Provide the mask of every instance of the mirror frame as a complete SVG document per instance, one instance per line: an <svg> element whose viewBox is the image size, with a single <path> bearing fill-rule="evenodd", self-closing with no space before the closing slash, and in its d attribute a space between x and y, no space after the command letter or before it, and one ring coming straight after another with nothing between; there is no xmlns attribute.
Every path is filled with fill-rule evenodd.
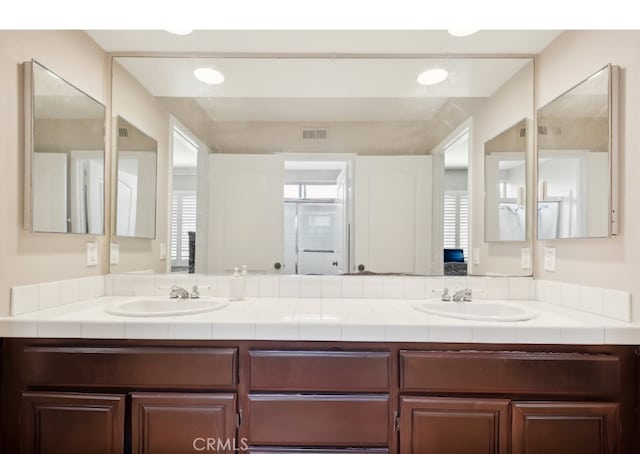
<svg viewBox="0 0 640 454"><path fill-rule="evenodd" d="M107 152L106 132L107 128L107 109L105 105L92 96L88 94L35 59L22 63L23 71L23 85L24 129L24 198L23 229L35 234L43 234L84 235L93 237L107 235L106 225L108 181ZM33 229L33 156L35 144L35 91L34 64L39 66L57 77L62 81L102 107L103 113L103 132L102 137L103 171L102 220L102 228L101 233L80 232L55 232L37 231Z"/></svg>
<svg viewBox="0 0 640 454"><path fill-rule="evenodd" d="M535 221L536 241L547 241L593 239L611 238L619 233L619 115L620 67L609 63L572 86L540 107L536 111L535 186ZM608 120L608 183L607 188L609 193L608 202L608 233L604 236L591 236L552 238L540 238L540 232L538 228L538 208L540 201L540 194L538 189L540 172L540 145L538 139L540 128L539 119L541 110L570 92L603 70L607 70L608 84L607 96Z"/></svg>
<svg viewBox="0 0 640 454"><path fill-rule="evenodd" d="M113 177L111 181L113 188L111 192L113 193L111 232L113 238L120 239L130 239L153 240L157 240L157 230L158 220L157 221L158 205L158 141L131 122L119 114L114 119L114 128L115 135L113 143L113 157L112 161ZM119 167L119 133L121 121L128 123L132 127L136 128L140 133L155 142L155 161L154 159L155 169L154 201L153 208L153 236L125 236L117 234L118 187Z"/></svg>

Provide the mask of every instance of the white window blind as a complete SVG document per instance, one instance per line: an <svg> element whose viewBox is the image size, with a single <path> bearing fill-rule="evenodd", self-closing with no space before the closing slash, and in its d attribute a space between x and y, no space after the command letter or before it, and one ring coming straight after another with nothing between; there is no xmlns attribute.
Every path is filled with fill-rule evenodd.
<svg viewBox="0 0 640 454"><path fill-rule="evenodd" d="M468 195L466 191L445 191L444 198L444 229L443 227L444 239L443 244L445 248L459 248L463 249L465 260L468 256L468 244L469 210Z"/></svg>
<svg viewBox="0 0 640 454"><path fill-rule="evenodd" d="M174 191L172 195L171 234L171 255L172 265L177 266L188 266L189 256L189 244L188 231L196 232L196 216L197 200L195 191Z"/></svg>

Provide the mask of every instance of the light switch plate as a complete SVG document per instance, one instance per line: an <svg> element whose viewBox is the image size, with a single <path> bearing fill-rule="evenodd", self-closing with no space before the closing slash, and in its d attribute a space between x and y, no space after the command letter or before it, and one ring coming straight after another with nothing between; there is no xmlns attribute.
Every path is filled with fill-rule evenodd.
<svg viewBox="0 0 640 454"><path fill-rule="evenodd" d="M86 266L97 266L98 262L98 251L97 242L93 241L89 241L86 245Z"/></svg>
<svg viewBox="0 0 640 454"><path fill-rule="evenodd" d="M556 271L556 248L545 248L544 253L544 269L547 271Z"/></svg>
<svg viewBox="0 0 640 454"><path fill-rule="evenodd" d="M521 268L524 269L530 269L531 267L531 249L529 248L521 248Z"/></svg>
<svg viewBox="0 0 640 454"><path fill-rule="evenodd" d="M167 243L160 243L160 260L166 260L167 253L166 244Z"/></svg>
<svg viewBox="0 0 640 454"><path fill-rule="evenodd" d="M110 243L110 263L111 265L115 265L119 264L119 243L112 243L114 242Z"/></svg>
<svg viewBox="0 0 640 454"><path fill-rule="evenodd" d="M480 263L480 249L478 248L473 248L473 264L475 265L479 265Z"/></svg>

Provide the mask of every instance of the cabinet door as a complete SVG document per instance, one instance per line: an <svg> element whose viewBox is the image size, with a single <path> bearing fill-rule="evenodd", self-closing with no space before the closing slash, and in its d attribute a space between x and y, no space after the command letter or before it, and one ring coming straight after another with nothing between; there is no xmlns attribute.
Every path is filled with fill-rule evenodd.
<svg viewBox="0 0 640 454"><path fill-rule="evenodd" d="M221 453L230 453L241 448L236 442L236 422L235 418L236 394L197 394L175 393L133 393L132 398L132 453L137 454L178 454L209 450Z"/></svg>
<svg viewBox="0 0 640 454"><path fill-rule="evenodd" d="M400 454L508 454L509 401L497 399L477 399L401 397L400 418Z"/></svg>
<svg viewBox="0 0 640 454"><path fill-rule="evenodd" d="M87 454L114 454L123 452L125 396L98 394L26 392L22 394L21 423L21 452L25 454L37 453L44 454Z"/></svg>
<svg viewBox="0 0 640 454"><path fill-rule="evenodd" d="M512 417L512 454L538 453L557 454L577 453L584 454L614 454L619 452L619 439L620 435L619 416L619 405L614 403L535 402L519 402L513 404Z"/></svg>

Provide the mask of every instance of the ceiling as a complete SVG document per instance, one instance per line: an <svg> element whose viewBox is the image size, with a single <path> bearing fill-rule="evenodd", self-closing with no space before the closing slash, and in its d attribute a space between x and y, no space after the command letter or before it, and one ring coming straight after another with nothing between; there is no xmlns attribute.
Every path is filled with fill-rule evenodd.
<svg viewBox="0 0 640 454"><path fill-rule="evenodd" d="M482 30L473 35L465 37L454 37L444 30L259 30L197 30L186 36L173 35L163 30L91 30L87 32L92 39L107 52L178 53L217 53L221 52L240 53L354 53L400 54L407 53L448 54L523 54L534 55L539 53L562 32L555 30Z"/></svg>

